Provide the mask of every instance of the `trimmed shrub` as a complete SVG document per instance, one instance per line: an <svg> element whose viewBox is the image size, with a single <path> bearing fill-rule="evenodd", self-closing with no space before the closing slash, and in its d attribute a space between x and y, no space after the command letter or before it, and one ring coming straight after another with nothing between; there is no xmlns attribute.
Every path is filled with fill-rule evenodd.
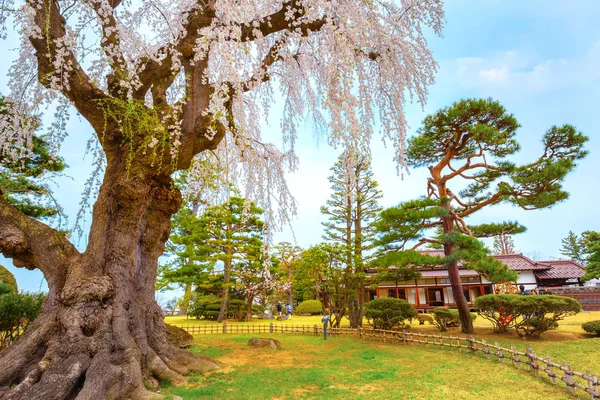
<svg viewBox="0 0 600 400"><path fill-rule="evenodd" d="M582 324L582 329L586 332L595 334L596 336L600 336L600 320L593 320Z"/></svg>
<svg viewBox="0 0 600 400"><path fill-rule="evenodd" d="M247 303L242 300L233 299L228 301L227 308L227 317L240 320L245 319L246 315Z"/></svg>
<svg viewBox="0 0 600 400"><path fill-rule="evenodd" d="M404 320L415 317L416 313L412 306L407 302L405 300L393 298L379 298L371 301L366 304L364 314L368 322L376 329L393 329L395 326L404 327Z"/></svg>
<svg viewBox="0 0 600 400"><path fill-rule="evenodd" d="M322 313L323 308L321 302L318 300L307 300L299 304L294 310L296 314L301 314L318 315Z"/></svg>
<svg viewBox="0 0 600 400"><path fill-rule="evenodd" d="M197 319L212 319L217 320L220 308L220 298L214 295L201 295L197 293L194 293L191 298L188 304L188 315ZM213 314L215 310L216 306L216 315ZM211 313L209 318L208 312Z"/></svg>
<svg viewBox="0 0 600 400"><path fill-rule="evenodd" d="M434 320L435 325L437 325L440 331L447 331L448 327L460 327L460 317L458 311L459 310L441 308L433 310ZM473 313L470 313L471 320L473 321L477 318L477 314Z"/></svg>
<svg viewBox="0 0 600 400"><path fill-rule="evenodd" d="M522 314L517 302L511 301L515 295L505 294L488 294L477 298L474 304L477 309L478 315L492 322L496 332L506 332L507 329L515 324L518 317Z"/></svg>
<svg viewBox="0 0 600 400"><path fill-rule="evenodd" d="M581 311L581 305L575 299L563 296L545 295L534 296L512 295L499 295L492 294L478 297L475 302L479 315L493 322L496 330L504 331L510 326L514 327L519 336L538 337L544 332L558 328L558 321L563 319L567 316L573 315Z"/></svg>

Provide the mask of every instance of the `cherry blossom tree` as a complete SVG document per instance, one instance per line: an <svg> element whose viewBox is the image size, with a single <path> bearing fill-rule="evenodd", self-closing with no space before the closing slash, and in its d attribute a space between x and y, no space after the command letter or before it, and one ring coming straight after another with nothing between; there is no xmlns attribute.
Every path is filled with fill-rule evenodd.
<svg viewBox="0 0 600 400"><path fill-rule="evenodd" d="M154 396L145 386L155 387L161 378L179 383L189 370L216 368L215 362L172 347L167 341L162 314L153 297L157 263L169 234L171 216L180 208L181 194L171 178L176 171L191 169L199 187L205 187L214 174L235 185L269 212L267 222L271 226L288 217L293 202L283 179L284 170L296 168L294 148L300 122L310 117L318 131L326 132L328 144L366 153L376 126L396 150L396 162L404 164L405 122L403 108L408 96L423 103L437 67L426 44L425 30L440 32L443 19L441 0L354 1L342 0L137 0L24 0L5 0L0 15L0 26L13 22L20 37L20 54L8 73L9 101L15 109L10 115L36 115L50 108L56 118L48 128L50 148L59 151L67 121L73 109L90 124L93 134L87 150L94 155L96 171L85 186L86 199L95 200L86 248L82 252L57 231L20 213L0 196L0 251L19 267L42 270L50 290L39 316L16 344L0 353L0 397L8 399L38 398L63 399L148 398ZM0 151L17 147L27 150L34 132L22 121L0 117ZM281 99L283 150L264 142L260 132L275 99Z"/></svg>

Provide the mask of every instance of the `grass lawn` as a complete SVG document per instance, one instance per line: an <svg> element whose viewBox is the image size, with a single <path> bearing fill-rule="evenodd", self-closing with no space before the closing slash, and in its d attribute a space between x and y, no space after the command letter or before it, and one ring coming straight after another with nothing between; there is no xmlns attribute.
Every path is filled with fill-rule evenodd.
<svg viewBox="0 0 600 400"><path fill-rule="evenodd" d="M546 379L536 378L524 371L518 371L508 363L504 366L493 359L487 360L479 353L475 355L468 352L418 345L402 346L362 341L353 338L335 337L325 342L321 338L291 334L271 334L282 343L282 350L250 349L246 344L249 338L257 335L195 335L196 344L192 351L214 358L223 365L219 371L191 375L187 386L166 388L163 392L168 395L178 395L186 399L218 398L229 399L436 399L444 397L455 399L493 398L530 399L572 399L562 382L554 386ZM558 330L546 332L539 341L525 341L513 332L502 334L494 333L490 323L480 318L476 320L474 337L486 339L489 343L498 342L504 347L514 345L521 350L530 345L539 356L549 356L557 363L569 362L575 370L600 374L599 352L600 340L584 333L580 326L583 322L600 319L600 312L589 312L570 317L561 322ZM320 324L320 316L294 316L292 321L255 320L248 322L225 321L232 324L272 323L290 325L309 325ZM181 326L215 324L215 322L191 319L181 315L165 318L167 323ZM436 327L428 324L420 325L415 320L410 329L418 332L439 333ZM461 335L459 328L453 328L446 335ZM578 398L589 398L581 393Z"/></svg>
<svg viewBox="0 0 600 400"><path fill-rule="evenodd" d="M465 351L459 353L456 349L427 348L421 345L394 345L362 341L353 338L337 337L324 341L318 337L310 336L273 334L282 344L280 351L248 348L247 341L253 335L217 335L195 336L196 344L192 351L215 358L223 366L218 371L190 375L187 386L162 389L164 394L181 396L185 399L366 399L475 399L479 398L542 399L572 399L564 384L553 385L546 379L536 378L525 370L519 371L509 364L505 365ZM597 350L600 346L600 339L574 339L576 340L536 342L534 347L546 351L558 361L563 357L573 362L575 369L590 369L599 374ZM509 336L503 339L511 343L513 338ZM590 398L581 394L577 398Z"/></svg>

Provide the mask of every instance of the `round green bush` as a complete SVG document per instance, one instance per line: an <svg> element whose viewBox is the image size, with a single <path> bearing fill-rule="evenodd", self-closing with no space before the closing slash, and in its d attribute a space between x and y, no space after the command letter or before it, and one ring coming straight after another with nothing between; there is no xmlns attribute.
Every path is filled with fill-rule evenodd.
<svg viewBox="0 0 600 400"><path fill-rule="evenodd" d="M12 288L12 292L17 293L18 291L18 286L16 280L14 276L8 269L1 265L0 266L0 284L8 285Z"/></svg>
<svg viewBox="0 0 600 400"><path fill-rule="evenodd" d="M322 304L319 300L308 300L304 301L297 306L294 311L297 314L304 314L317 315L321 314L323 309Z"/></svg>
<svg viewBox="0 0 600 400"><path fill-rule="evenodd" d="M592 320L594 321L589 321L582 324L582 327L585 332L592 333L596 335L596 336L600 336L600 320Z"/></svg>
<svg viewBox="0 0 600 400"><path fill-rule="evenodd" d="M405 319L416 317L416 313L412 306L407 302L405 300L393 298L379 298L371 301L366 304L364 314L370 324L374 326L377 329L391 329L397 325L403 328Z"/></svg>
<svg viewBox="0 0 600 400"><path fill-rule="evenodd" d="M446 331L448 327L459 327L461 323L460 318L458 311L459 310L451 309L440 308L440 309L433 309L434 321L435 323L441 331ZM474 322L478 315L474 313L470 313L471 320Z"/></svg>

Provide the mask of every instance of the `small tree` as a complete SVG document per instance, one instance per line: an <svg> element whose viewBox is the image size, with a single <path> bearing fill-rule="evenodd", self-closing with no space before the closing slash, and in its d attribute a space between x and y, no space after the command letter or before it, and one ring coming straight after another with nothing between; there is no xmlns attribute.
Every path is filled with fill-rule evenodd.
<svg viewBox="0 0 600 400"><path fill-rule="evenodd" d="M567 236L561 240L562 245L560 250L561 254L565 256L582 264L585 262L584 251L581 240L576 234L571 231L570 230Z"/></svg>
<svg viewBox="0 0 600 400"><path fill-rule="evenodd" d="M525 296L513 295L516 306L521 311L522 319L515 324L515 328L519 336L525 336L538 338L544 332L558 328L558 322L568 316L574 315L581 312L582 308L579 302L572 298L561 296L544 295L542 296Z"/></svg>
<svg viewBox="0 0 600 400"><path fill-rule="evenodd" d="M365 305L365 316L370 324L376 329L380 329L389 330L396 326L404 326L404 322L406 319L414 317L416 314L412 306L407 302L405 300L393 298L382 298L372 300Z"/></svg>
<svg viewBox="0 0 600 400"><path fill-rule="evenodd" d="M513 295L495 294L482 295L475 300L475 305L478 315L492 322L495 331L501 333L506 332L508 328L514 326L521 314L521 310L514 301L510 301L514 298Z"/></svg>

